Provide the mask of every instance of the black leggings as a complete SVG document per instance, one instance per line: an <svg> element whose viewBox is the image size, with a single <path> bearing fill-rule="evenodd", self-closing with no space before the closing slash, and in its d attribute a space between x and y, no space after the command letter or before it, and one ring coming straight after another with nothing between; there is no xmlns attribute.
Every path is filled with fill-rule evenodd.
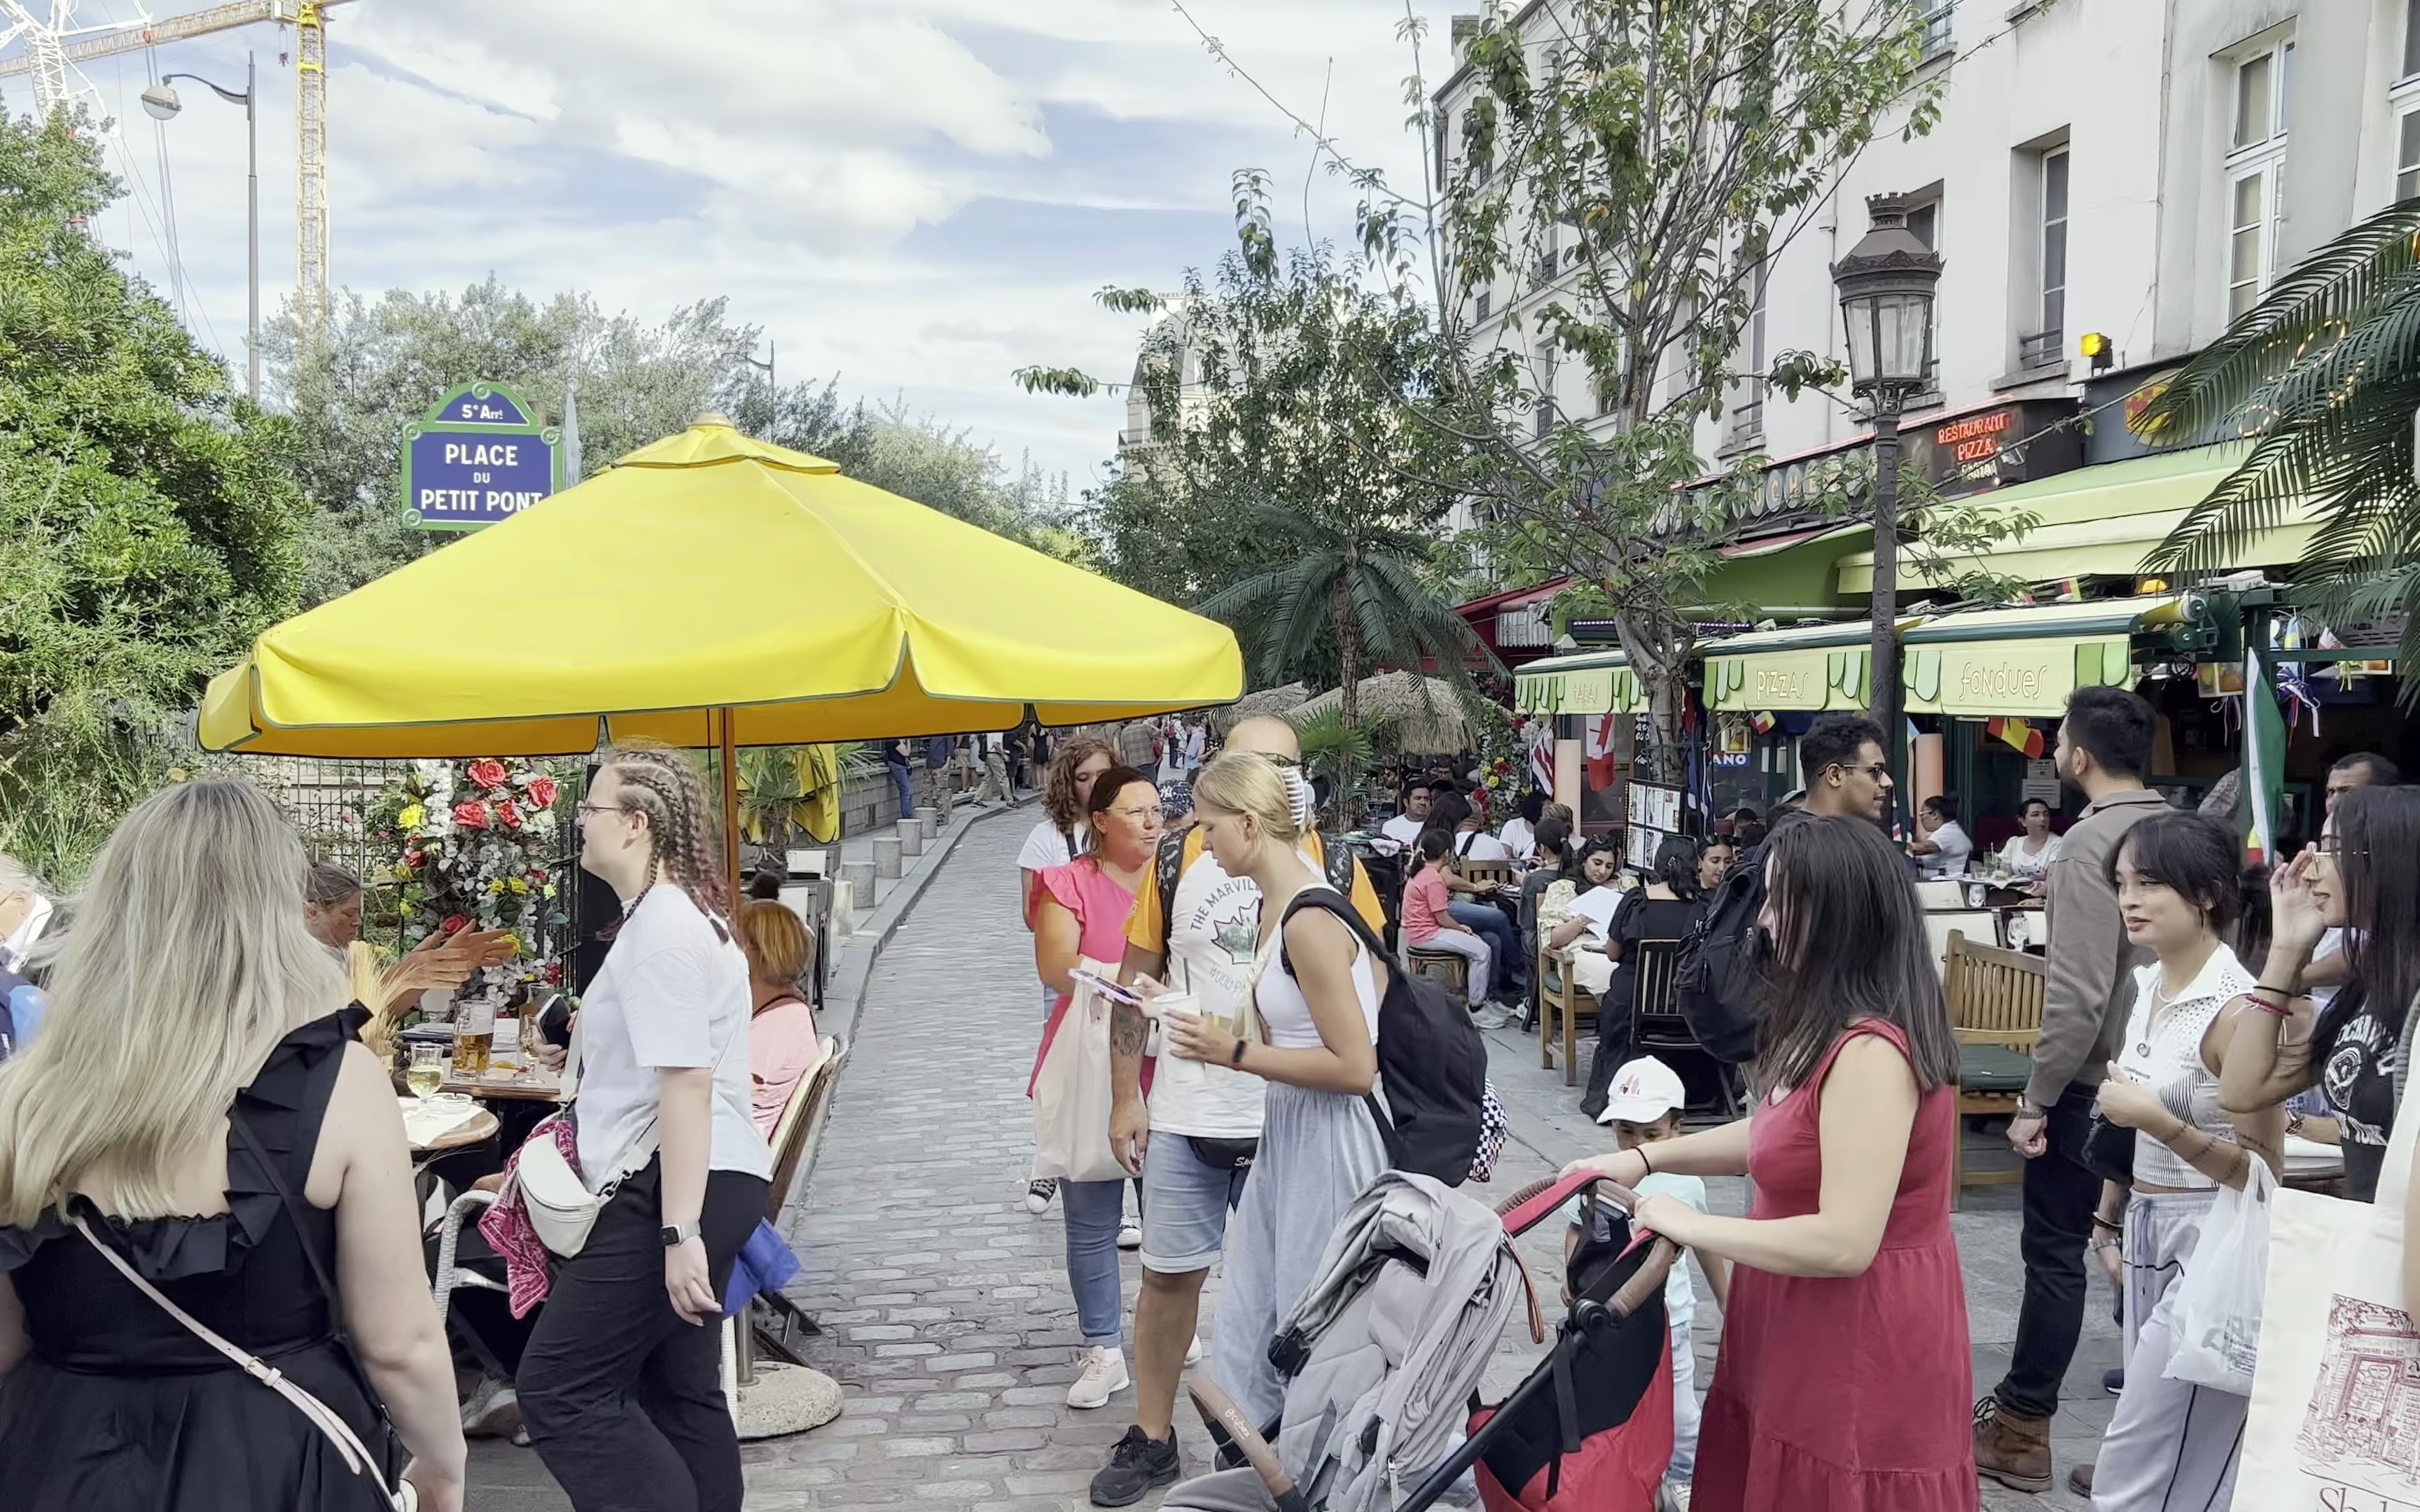
<svg viewBox="0 0 2420 1512"><path fill-rule="evenodd" d="M665 1288L658 1162L624 1183L600 1213L581 1255L558 1262L550 1293L521 1359L517 1382L523 1417L537 1453L579 1512L741 1512L743 1489L737 1438L721 1389L720 1319L691 1326L674 1310ZM768 1182L740 1173L710 1171L702 1215L711 1281L718 1297L728 1284L735 1257L766 1212Z"/></svg>

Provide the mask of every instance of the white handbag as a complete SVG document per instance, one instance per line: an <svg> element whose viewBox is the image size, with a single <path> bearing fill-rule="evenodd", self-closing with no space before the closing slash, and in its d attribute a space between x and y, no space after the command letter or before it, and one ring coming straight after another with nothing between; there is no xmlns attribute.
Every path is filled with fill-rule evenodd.
<svg viewBox="0 0 2420 1512"><path fill-rule="evenodd" d="M134 1270L121 1256L95 1237L81 1215L70 1215L70 1223L120 1274L193 1334L250 1376L286 1398L329 1439L349 1471L370 1477L396 1512L417 1512L417 1490L407 1480L391 1489L383 1484L378 1460L343 1419L324 1403L256 1356L250 1354L195 1319Z"/></svg>
<svg viewBox="0 0 2420 1512"><path fill-rule="evenodd" d="M2392 1512L2420 1504L2420 1454L2409 1427L2420 1405L2420 1334L2404 1293L2405 1200L2420 1123L2420 1105L2407 1093L2397 1110L2373 1203L2366 1204L2284 1188L2272 1196L2268 1267L2257 1366L2236 1481L2234 1506L2246 1509L2366 1508Z"/></svg>
<svg viewBox="0 0 2420 1512"><path fill-rule="evenodd" d="M659 1149L658 1119L651 1117L623 1153L608 1166L603 1179L593 1191L564 1156L550 1127L542 1126L521 1146L511 1183L519 1194L534 1231L550 1253L566 1259L581 1253L600 1212L625 1180L645 1168ZM576 1112L576 1095L582 1067L584 1022L575 1019L566 1060L566 1096ZM735 1046L747 1041L749 1028L744 1022L718 1057L712 1072L717 1075Z"/></svg>
<svg viewBox="0 0 2420 1512"><path fill-rule="evenodd" d="M1045 1053L1033 1088L1035 1152L1032 1174L1034 1178L1078 1181L1118 1180L1130 1175L1119 1162L1109 1136L1113 1094L1109 1001L1080 978ZM1078 965L1106 977L1115 977L1116 966L1084 959Z"/></svg>

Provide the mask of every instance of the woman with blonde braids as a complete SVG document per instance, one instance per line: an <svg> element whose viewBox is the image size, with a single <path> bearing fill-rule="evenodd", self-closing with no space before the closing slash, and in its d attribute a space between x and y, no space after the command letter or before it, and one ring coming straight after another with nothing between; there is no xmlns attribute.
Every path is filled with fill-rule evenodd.
<svg viewBox="0 0 2420 1512"><path fill-rule="evenodd" d="M561 1259L519 1372L520 1405L535 1448L580 1512L613 1507L696 1507L702 1512L739 1512L743 1489L737 1440L721 1387L719 1319L735 1256L766 1211L770 1154L752 1122L748 1032L752 998L721 858L719 822L698 769L685 754L662 748L622 748L607 755L579 809L582 867L612 887L624 904L609 953L583 999L578 1028L580 1087L574 1105L579 1169L592 1191L619 1180L579 1254Z"/></svg>

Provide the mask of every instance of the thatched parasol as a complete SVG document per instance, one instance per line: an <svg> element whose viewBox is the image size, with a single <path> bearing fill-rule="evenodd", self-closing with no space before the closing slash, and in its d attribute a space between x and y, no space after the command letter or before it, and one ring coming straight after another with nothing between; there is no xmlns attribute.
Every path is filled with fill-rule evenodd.
<svg viewBox="0 0 2420 1512"><path fill-rule="evenodd" d="M1309 700L1311 695L1304 683L1295 682L1281 687L1255 691L1228 705L1209 711L1206 719L1212 733L1223 738L1242 719L1263 716L1283 716Z"/></svg>
<svg viewBox="0 0 2420 1512"><path fill-rule="evenodd" d="M1364 720L1375 720L1385 729L1388 743L1400 752L1411 754L1458 754L1476 746L1478 735L1466 714L1461 693L1448 681L1398 670L1361 680L1357 687L1358 712ZM1332 689L1286 711L1286 718L1298 725L1342 707L1342 690Z"/></svg>

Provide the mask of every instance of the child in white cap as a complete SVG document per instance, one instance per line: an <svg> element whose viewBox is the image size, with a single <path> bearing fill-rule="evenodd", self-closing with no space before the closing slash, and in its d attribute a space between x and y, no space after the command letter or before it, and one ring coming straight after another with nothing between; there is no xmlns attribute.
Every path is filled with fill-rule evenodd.
<svg viewBox="0 0 2420 1512"><path fill-rule="evenodd" d="M1600 1123L1611 1126L1618 1149L1628 1149L1679 1136L1686 1092L1681 1077L1661 1060L1647 1056L1627 1061L1615 1072ZM1694 1353L1691 1332L1696 1298L1686 1262L1675 1264L1667 1281L1666 1300L1673 1374L1674 1449L1665 1478L1665 1501L1686 1512L1698 1443L1701 1409L1694 1382ZM1708 1196L1702 1178L1657 1171L1645 1176L1636 1189L1642 1196L1662 1193L1704 1212ZM1719 1257L1698 1257L1718 1307L1728 1310L1729 1264ZM1565 1244L1568 1257L1581 1235L1575 1223Z"/></svg>

